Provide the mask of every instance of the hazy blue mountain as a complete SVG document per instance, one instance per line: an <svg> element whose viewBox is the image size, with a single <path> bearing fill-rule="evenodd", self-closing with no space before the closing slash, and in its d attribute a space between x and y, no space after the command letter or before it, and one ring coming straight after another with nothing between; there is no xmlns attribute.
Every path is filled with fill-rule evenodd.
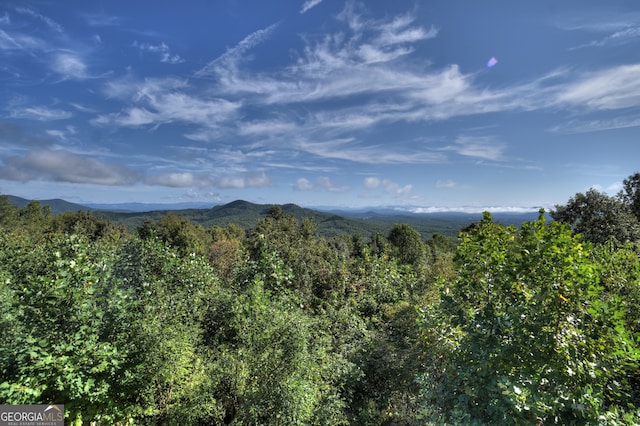
<svg viewBox="0 0 640 426"><path fill-rule="evenodd" d="M360 234L366 238L375 233L386 235L396 223L407 223L427 238L436 233L452 237L456 237L461 229L483 218L481 213L442 212L432 213L415 213L399 207L371 207L358 209L306 208L293 204L284 204L278 206L301 222L304 217L313 219L317 225L319 234L328 237L344 234ZM276 204L257 204L242 200L237 200L226 204L210 207L203 203L150 204L142 203L125 203L80 205L59 199L38 200L41 204L50 206L52 213L57 214L65 212L92 211L97 215L108 218L133 230L142 225L145 220L156 220L165 215L170 213L185 217L192 221L205 227L218 226L225 227L232 223L236 224L247 230L252 229L260 219L266 217L270 208ZM537 211L523 213L496 213L492 215L498 223L518 226L524 222L534 220L538 217ZM9 200L18 207L25 207L30 200L14 196L8 196Z"/></svg>
<svg viewBox="0 0 640 426"><path fill-rule="evenodd" d="M158 210L173 210L194 209L209 208L213 206L213 203L201 202L190 202L168 203L141 203L133 202L131 203L120 203L102 204L88 203L87 206L97 210L104 210L124 212L146 212Z"/></svg>
<svg viewBox="0 0 640 426"><path fill-rule="evenodd" d="M62 199L49 199L47 200L37 200L42 206L46 205L50 207L52 214L56 215L62 213L66 212L89 211L95 210L93 208L78 204L69 202ZM27 199L11 195L7 195L10 202L17 207L26 207L32 200Z"/></svg>

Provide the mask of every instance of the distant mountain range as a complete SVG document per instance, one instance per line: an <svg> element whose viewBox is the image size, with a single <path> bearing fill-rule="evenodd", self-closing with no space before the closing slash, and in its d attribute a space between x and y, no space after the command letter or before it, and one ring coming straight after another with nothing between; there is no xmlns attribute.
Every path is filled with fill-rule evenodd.
<svg viewBox="0 0 640 426"><path fill-rule="evenodd" d="M387 234L395 223L407 223L427 238L436 233L452 237L456 236L463 227L481 219L481 213L440 212L436 213L414 213L394 207L361 209L324 210L304 208L293 204L278 205L286 212L296 217L299 221L305 217L313 219L317 225L319 234L327 237L343 234L360 234L365 238L375 233ZM257 204L240 200L226 204L210 207L204 203L152 204L137 203L80 205L60 199L38 200L41 204L49 206L53 214L68 212L89 211L123 225L132 230L142 225L145 220L155 220L169 213L185 217L205 227L216 226L225 227L232 222L246 229L251 229L256 225L259 219L265 217L273 204ZM497 222L517 225L537 218L538 213L534 211L522 213L496 213L492 215ZM31 200L9 195L8 200L16 206L25 207Z"/></svg>
<svg viewBox="0 0 640 426"><path fill-rule="evenodd" d="M88 211L94 211L95 209L83 205L72 203L62 199L50 199L46 200L37 200L41 205L45 205L50 207L52 214L56 215L67 212ZM33 200L26 199L11 195L7 195L10 202L17 207L25 207Z"/></svg>

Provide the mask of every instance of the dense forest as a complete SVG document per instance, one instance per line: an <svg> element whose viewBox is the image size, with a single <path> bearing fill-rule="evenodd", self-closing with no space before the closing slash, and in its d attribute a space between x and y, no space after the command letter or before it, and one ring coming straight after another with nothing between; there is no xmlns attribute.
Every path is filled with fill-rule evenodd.
<svg viewBox="0 0 640 426"><path fill-rule="evenodd" d="M275 205L248 231L236 224L206 227L174 213L144 221L133 230L87 211L54 215L36 201L16 208L5 195L0 202L0 404L64 403L67 424L268 425L638 424L640 414L640 172L624 180L624 188L615 198L594 190L578 194L550 213L517 227L498 224L488 212L453 238L437 234L426 239L408 223L398 223L386 234L343 233L329 237L319 235L313 218L298 218Z"/></svg>

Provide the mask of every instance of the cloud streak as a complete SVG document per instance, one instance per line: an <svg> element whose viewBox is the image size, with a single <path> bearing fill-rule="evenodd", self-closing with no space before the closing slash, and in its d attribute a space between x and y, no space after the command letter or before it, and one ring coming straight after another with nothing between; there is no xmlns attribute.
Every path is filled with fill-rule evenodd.
<svg viewBox="0 0 640 426"><path fill-rule="evenodd" d="M182 135L193 141L213 143L233 138L235 146L246 153L258 152L268 141L270 148L264 164L285 168L284 161L295 159L299 167L310 169L313 158L367 164L432 164L450 161L452 154L481 161L504 162L507 145L489 137L460 136L455 142L442 145L417 147L395 143L394 151L382 144L370 144L360 133L372 131L382 125L400 123L439 122L456 117L502 112L548 110L560 108L578 111L612 110L640 105L640 65L614 66L586 74L564 69L553 70L534 80L498 87L481 86L477 82L478 74L464 73L456 63L435 69L413 60L411 54L421 45L438 36L439 29L418 24L415 14L410 12L382 19L369 19L356 3L349 2L335 21L343 27L332 33L302 37L304 45L289 66L267 73L254 73L242 67L248 52L268 40L279 25L275 24L254 32L194 73L195 78L182 80L170 78L138 81L127 78L107 83L105 92L111 97L125 101L126 105L118 112L100 115L93 122L97 124L154 129L161 125L196 125ZM135 43L140 50L159 54L169 51L169 46ZM299 190L318 185L300 181L293 186ZM242 155L236 164L255 160L248 155ZM252 117L250 111L263 110L259 118Z"/></svg>
<svg viewBox="0 0 640 426"><path fill-rule="evenodd" d="M185 62L185 60L176 54L172 54L169 47L163 41L159 44L141 43L135 40L132 46L138 49L142 52L148 52L158 54L160 57L160 61L164 63L177 64Z"/></svg>
<svg viewBox="0 0 640 426"><path fill-rule="evenodd" d="M46 24L47 27L56 32L61 33L63 32L62 26L50 18L34 11L34 10L27 8L23 7L19 7L14 10L19 13L32 17Z"/></svg>
<svg viewBox="0 0 640 426"><path fill-rule="evenodd" d="M247 36L235 46L229 49L224 53L210 62L202 68L195 72L194 76L198 78L212 77L218 74L222 74L226 71L233 71L237 70L238 64L246 52L265 41L273 32L277 28L278 24L273 24L265 28L258 30Z"/></svg>
<svg viewBox="0 0 640 426"><path fill-rule="evenodd" d="M39 106L31 106L33 107L13 108L10 112L10 117L13 118L43 121L52 121L68 119L74 115L71 112L64 110Z"/></svg>
<svg viewBox="0 0 640 426"><path fill-rule="evenodd" d="M58 150L42 149L31 151L23 156L17 156L5 158L0 173L0 178L15 181L52 180L58 182L63 182L83 184L114 185L128 185L137 181L137 174L121 165L110 164L91 158L78 155L66 150Z"/></svg>
<svg viewBox="0 0 640 426"><path fill-rule="evenodd" d="M145 179L146 184L178 188L184 187L189 188L197 187L202 188L237 189L258 188L263 188L272 185L271 179L265 172L257 173L248 173L242 176L223 176L213 177L206 174L196 174L189 172L176 172L172 173L168 173L151 176Z"/></svg>
<svg viewBox="0 0 640 426"><path fill-rule="evenodd" d="M320 4L323 0L308 0L306 1L305 1L301 8L300 13L300 14L304 14L305 13L314 7L315 7Z"/></svg>

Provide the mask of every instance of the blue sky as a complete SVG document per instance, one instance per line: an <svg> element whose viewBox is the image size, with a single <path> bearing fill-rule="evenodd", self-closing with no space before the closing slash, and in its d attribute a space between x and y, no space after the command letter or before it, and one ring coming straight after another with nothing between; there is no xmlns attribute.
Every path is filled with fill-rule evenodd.
<svg viewBox="0 0 640 426"><path fill-rule="evenodd" d="M36 199L61 198L81 203L206 201L217 204L243 199L255 202L348 207L394 205L425 209L548 208L592 187L615 195L623 179L640 170L640 10L636 1L403 1L341 1L335 0L261 1L5 1L0 6L0 192Z"/></svg>

